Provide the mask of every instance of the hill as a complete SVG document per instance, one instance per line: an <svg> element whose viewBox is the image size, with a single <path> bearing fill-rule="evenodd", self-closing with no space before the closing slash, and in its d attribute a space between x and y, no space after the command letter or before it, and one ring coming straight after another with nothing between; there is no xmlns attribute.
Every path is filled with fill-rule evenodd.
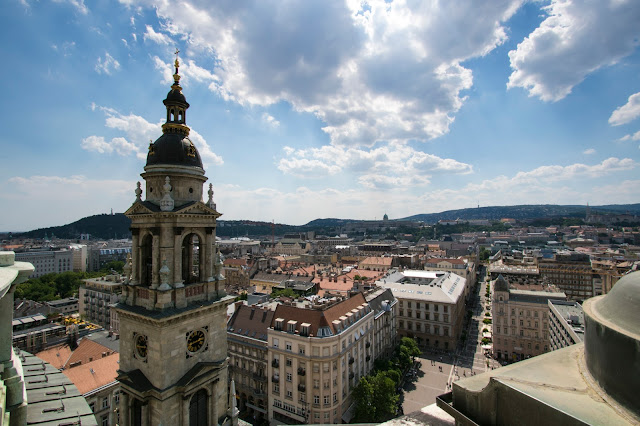
<svg viewBox="0 0 640 426"><path fill-rule="evenodd" d="M518 205L514 206L499 206L472 208L445 211L438 213L413 215L399 220L408 220L421 221L427 223L435 223L441 220L452 220L459 219L468 220L477 219L498 220L502 218L512 218L518 220L560 217L579 217L584 218L586 215L586 206L574 205ZM614 205L592 206L591 209L592 213L603 213L620 214L625 213L640 214L640 204L627 204L623 205Z"/></svg>
<svg viewBox="0 0 640 426"><path fill-rule="evenodd" d="M477 219L498 220L502 218L512 218L518 220L526 220L546 218L584 218L586 214L586 206L574 205L518 205L516 206L498 206L450 210L438 213L424 214L419 214L396 220L420 221L429 224L435 223L441 220L452 220L459 219L468 220ZM37 229L14 236L33 238L41 238L54 235L59 238L70 239L79 239L81 234L90 234L92 239L130 238L130 220L120 212L112 215L104 214L86 217L67 225ZM224 238L245 236L254 237L277 235L288 233L315 231L320 233L341 227L348 223L358 221L351 219L325 218L311 221L305 225L299 226L247 220L218 221L217 235ZM632 204L591 206L592 213L603 213L618 214L627 213L640 215L640 203Z"/></svg>

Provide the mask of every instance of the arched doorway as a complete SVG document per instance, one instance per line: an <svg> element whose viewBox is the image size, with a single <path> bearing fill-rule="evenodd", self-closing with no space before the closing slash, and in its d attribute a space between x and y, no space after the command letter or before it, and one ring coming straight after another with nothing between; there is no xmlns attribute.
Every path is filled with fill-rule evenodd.
<svg viewBox="0 0 640 426"><path fill-rule="evenodd" d="M182 247L182 279L185 284L194 283L203 281L203 278L200 273L201 267L204 263L203 257L204 253L203 247L200 243L200 239L196 233L190 233L183 238Z"/></svg>
<svg viewBox="0 0 640 426"><path fill-rule="evenodd" d="M189 426L208 426L208 414L207 416L208 408L208 397L207 393L203 388L194 394L191 398L189 406Z"/></svg>
<svg viewBox="0 0 640 426"><path fill-rule="evenodd" d="M152 282L152 237L149 233L143 237L142 242L140 246L140 257L141 261L140 263L141 267L140 282L143 285L150 286Z"/></svg>

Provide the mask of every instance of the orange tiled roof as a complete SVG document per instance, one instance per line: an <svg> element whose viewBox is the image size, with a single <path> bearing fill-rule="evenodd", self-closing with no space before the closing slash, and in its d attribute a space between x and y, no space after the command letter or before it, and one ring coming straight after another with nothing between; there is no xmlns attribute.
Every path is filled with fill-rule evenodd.
<svg viewBox="0 0 640 426"><path fill-rule="evenodd" d="M70 347L67 344L59 346L53 347L43 351L37 353L36 356L54 367L58 369L62 369L65 365L72 354Z"/></svg>
<svg viewBox="0 0 640 426"><path fill-rule="evenodd" d="M110 355L72 368L65 369L63 372L74 384L82 394L85 394L115 381L117 376L117 371L119 368L119 353L114 353Z"/></svg>
<svg viewBox="0 0 640 426"><path fill-rule="evenodd" d="M70 364L80 362L86 364L114 353L112 350L100 344L88 339L82 339L79 343L78 347L75 349L65 365L65 368L68 368Z"/></svg>

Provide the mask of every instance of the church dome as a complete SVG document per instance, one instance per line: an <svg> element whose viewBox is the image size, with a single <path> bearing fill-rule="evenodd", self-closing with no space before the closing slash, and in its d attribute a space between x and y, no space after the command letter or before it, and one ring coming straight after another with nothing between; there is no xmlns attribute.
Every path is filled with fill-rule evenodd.
<svg viewBox="0 0 640 426"><path fill-rule="evenodd" d="M183 134L177 133L165 133L156 140L150 147L147 157L146 166L161 165L173 165L190 166L203 168L202 160L194 144L188 137Z"/></svg>
<svg viewBox="0 0 640 426"><path fill-rule="evenodd" d="M167 165L193 167L203 168L202 160L197 149L193 143L188 137L190 129L186 124L186 112L189 107L180 85L179 62L176 57L175 66L174 82L163 103L166 108L166 122L162 125L163 134L155 142L150 144L148 153L146 166Z"/></svg>

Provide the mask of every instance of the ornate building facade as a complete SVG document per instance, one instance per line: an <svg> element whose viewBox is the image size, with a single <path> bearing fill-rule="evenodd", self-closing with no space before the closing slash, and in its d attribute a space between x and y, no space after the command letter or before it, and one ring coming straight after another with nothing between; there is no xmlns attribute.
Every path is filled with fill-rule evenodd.
<svg viewBox="0 0 640 426"><path fill-rule="evenodd" d="M207 180L198 150L188 136L190 130L186 123L186 112L189 107L179 82L178 63L176 58L174 82L164 102L167 113L162 135L150 146L143 174L145 195L138 181L135 203L124 213L131 219L132 243L131 257L125 266L125 276L120 303L114 309L118 312L121 341L119 380L122 390L120 401L120 425L207 425L223 423L230 414L228 407L226 309L232 298L225 295L220 257L215 241L217 212L211 184L208 192L209 198L206 203L202 201L204 184Z"/></svg>

